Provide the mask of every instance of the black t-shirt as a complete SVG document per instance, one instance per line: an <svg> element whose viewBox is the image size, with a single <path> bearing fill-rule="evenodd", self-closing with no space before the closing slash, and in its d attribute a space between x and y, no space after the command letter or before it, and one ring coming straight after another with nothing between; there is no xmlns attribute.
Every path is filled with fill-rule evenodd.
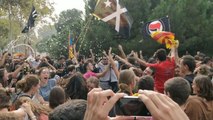
<svg viewBox="0 0 213 120"><path fill-rule="evenodd" d="M190 75L187 75L183 78L185 79L189 82L191 89L191 94L193 94L192 84L195 76L194 74L188 74Z"/></svg>
<svg viewBox="0 0 213 120"><path fill-rule="evenodd" d="M193 80L195 76L194 74L190 74L188 75L187 75L183 78L186 79L190 84L191 86L193 82Z"/></svg>

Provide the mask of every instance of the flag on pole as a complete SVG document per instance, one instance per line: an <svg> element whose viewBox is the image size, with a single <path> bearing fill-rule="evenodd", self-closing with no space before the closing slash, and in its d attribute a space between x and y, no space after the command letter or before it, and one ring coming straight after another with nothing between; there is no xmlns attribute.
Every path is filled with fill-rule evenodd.
<svg viewBox="0 0 213 120"><path fill-rule="evenodd" d="M170 22L168 17L164 17L162 18L148 22L143 25L142 29L142 33L145 38L147 37L151 37L151 34L155 32L168 31L169 33L170 29Z"/></svg>
<svg viewBox="0 0 213 120"><path fill-rule="evenodd" d="M33 6L29 17L28 20L27 24L23 30L22 29L22 33L26 33L33 27L34 27L35 18L39 15L38 14L34 6Z"/></svg>
<svg viewBox="0 0 213 120"><path fill-rule="evenodd" d="M128 10L118 1L120 0L98 0L93 15L105 22L109 23L111 25L115 26L115 29L121 36L128 37L130 36L130 30L133 22L131 18L128 14Z"/></svg>
<svg viewBox="0 0 213 120"><path fill-rule="evenodd" d="M69 42L69 59L70 59L74 58L73 47L73 38L69 32L68 40Z"/></svg>

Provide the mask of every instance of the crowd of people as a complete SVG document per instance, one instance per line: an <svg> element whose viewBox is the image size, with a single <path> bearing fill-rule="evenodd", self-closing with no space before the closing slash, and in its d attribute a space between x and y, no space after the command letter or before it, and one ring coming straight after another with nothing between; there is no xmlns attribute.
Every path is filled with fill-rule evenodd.
<svg viewBox="0 0 213 120"><path fill-rule="evenodd" d="M156 51L152 57L145 59L141 51L138 53L134 51L126 55L121 45L117 46L119 51L118 55L112 53L112 48L107 52L104 50L101 57L95 57L93 51L90 50L91 56L87 57L76 52L74 46L74 59L68 59L62 56L55 61L48 56L42 56L38 55L32 59L14 56L10 53L6 52L3 53L0 60L0 119L3 120L213 120L213 59L200 52L193 56L188 54L181 57L178 56L178 46L173 46L168 55L166 50L161 48ZM151 116L117 115L115 109L115 103L125 96L137 96L139 100L143 102L150 113Z"/></svg>

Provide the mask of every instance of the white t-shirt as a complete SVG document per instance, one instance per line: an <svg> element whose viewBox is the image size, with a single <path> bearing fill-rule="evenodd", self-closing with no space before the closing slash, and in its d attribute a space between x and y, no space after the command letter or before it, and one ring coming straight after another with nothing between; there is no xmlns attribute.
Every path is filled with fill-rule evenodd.
<svg viewBox="0 0 213 120"><path fill-rule="evenodd" d="M116 76L114 71L111 67L110 70L105 74L106 75L100 78L100 82L108 82L109 81L114 82L118 82L117 76ZM102 72L106 69L104 68L108 65L103 65L101 62L99 65L98 63L99 71L100 72ZM119 66L117 61L115 61L116 66L118 69Z"/></svg>

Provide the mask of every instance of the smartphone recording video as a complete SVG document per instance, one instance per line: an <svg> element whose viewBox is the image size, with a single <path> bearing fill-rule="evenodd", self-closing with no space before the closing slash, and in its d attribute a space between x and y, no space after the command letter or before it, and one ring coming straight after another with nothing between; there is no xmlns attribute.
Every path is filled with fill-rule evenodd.
<svg viewBox="0 0 213 120"><path fill-rule="evenodd" d="M123 96L125 97L121 98L116 102L115 107L115 111L116 115L127 116L151 116L150 112L148 110L143 102L136 96Z"/></svg>

